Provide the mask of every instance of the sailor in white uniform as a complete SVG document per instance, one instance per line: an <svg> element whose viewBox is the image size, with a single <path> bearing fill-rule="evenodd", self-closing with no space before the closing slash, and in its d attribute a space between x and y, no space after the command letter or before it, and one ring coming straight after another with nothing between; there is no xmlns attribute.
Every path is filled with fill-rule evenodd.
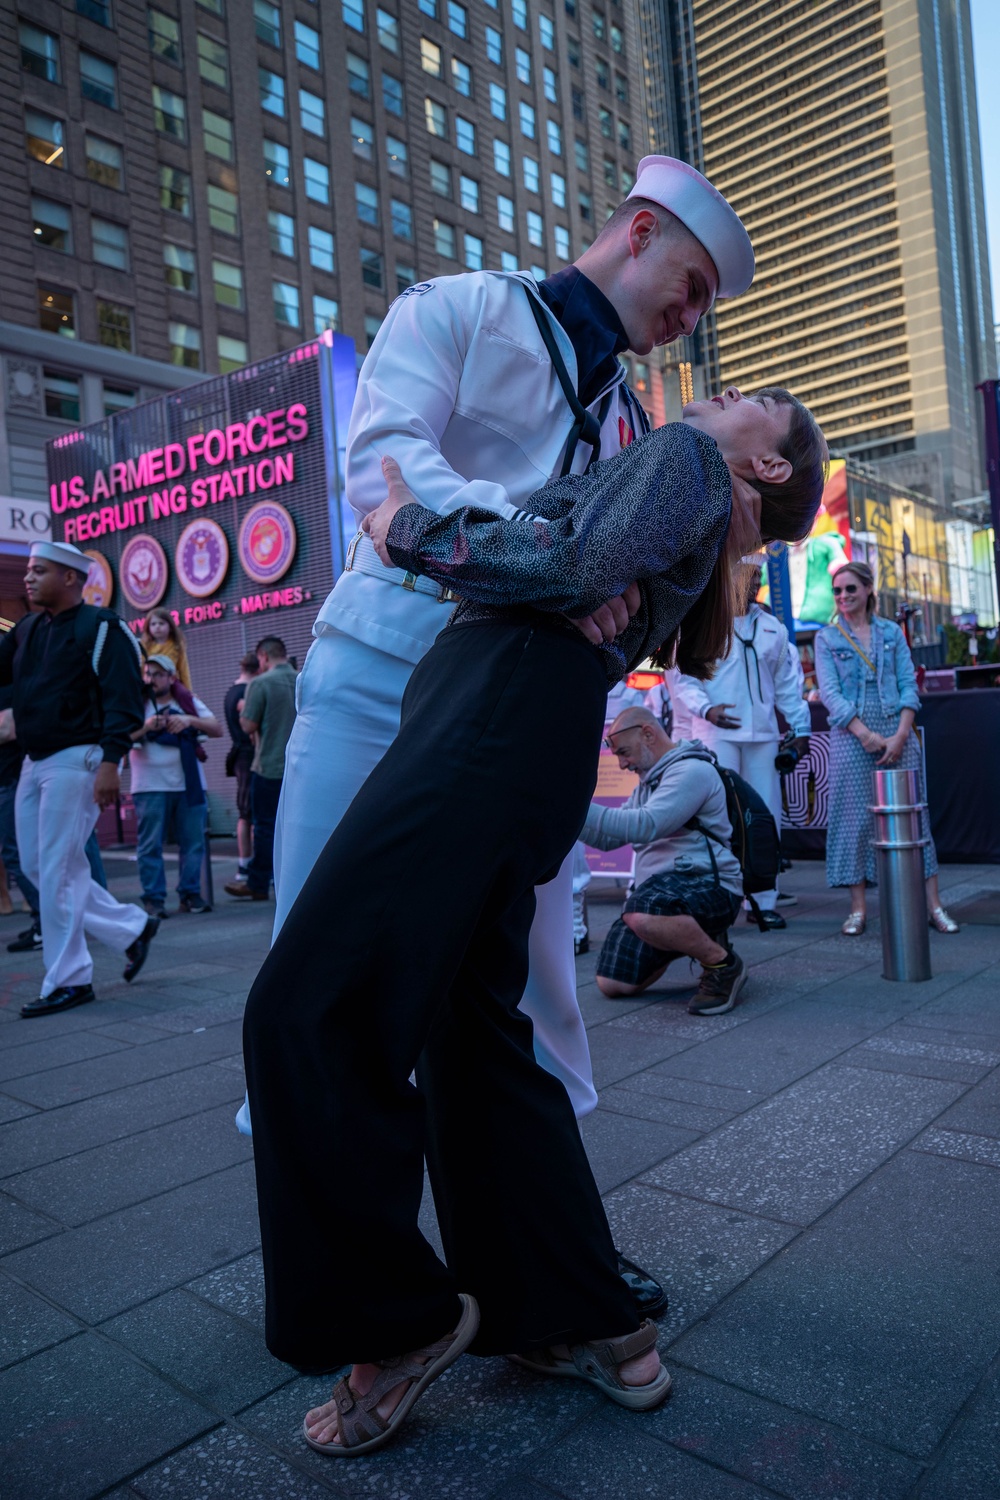
<svg viewBox="0 0 1000 1500"><path fill-rule="evenodd" d="M735 623L733 644L729 655L717 664L713 678L705 683L676 672L672 685L676 710L680 706L691 721L691 733L715 753L720 763L743 777L764 799L781 830L781 785L775 759L781 739L774 708L780 709L792 730L800 756L808 752L810 725L809 707L802 695L802 672L785 626L755 602ZM787 923L776 909L777 889L757 895L765 928L783 928Z"/></svg>

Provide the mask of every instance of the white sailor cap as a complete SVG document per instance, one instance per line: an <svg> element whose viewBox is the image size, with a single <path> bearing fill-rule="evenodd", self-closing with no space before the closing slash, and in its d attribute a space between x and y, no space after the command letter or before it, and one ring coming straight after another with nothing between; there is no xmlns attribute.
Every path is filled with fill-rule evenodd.
<svg viewBox="0 0 1000 1500"><path fill-rule="evenodd" d="M176 663L168 655L157 653L150 653L146 658L146 664L157 666L173 675L176 675Z"/></svg>
<svg viewBox="0 0 1000 1500"><path fill-rule="evenodd" d="M38 557L52 562L60 566L74 570L87 576L91 565L91 559L78 548L69 543L52 541L34 541L30 548L30 558Z"/></svg>
<svg viewBox="0 0 1000 1500"><path fill-rule="evenodd" d="M685 162L665 156L646 156L639 162L636 181L628 198L642 197L657 203L668 210L698 239L715 264L719 280L718 297L734 297L746 291L754 277L755 259L749 236L739 217L722 195L702 174Z"/></svg>

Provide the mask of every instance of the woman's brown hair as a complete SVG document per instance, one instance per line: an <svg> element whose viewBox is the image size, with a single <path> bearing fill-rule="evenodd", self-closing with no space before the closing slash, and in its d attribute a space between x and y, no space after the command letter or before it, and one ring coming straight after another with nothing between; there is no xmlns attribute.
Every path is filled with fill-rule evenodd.
<svg viewBox="0 0 1000 1500"><path fill-rule="evenodd" d="M848 571L853 573L860 583L871 590L866 599L866 618L870 620L877 611L878 605L874 572L869 565L859 560L850 560L840 565L831 576L831 583L841 572ZM833 618L836 619L837 613L835 609Z"/></svg>

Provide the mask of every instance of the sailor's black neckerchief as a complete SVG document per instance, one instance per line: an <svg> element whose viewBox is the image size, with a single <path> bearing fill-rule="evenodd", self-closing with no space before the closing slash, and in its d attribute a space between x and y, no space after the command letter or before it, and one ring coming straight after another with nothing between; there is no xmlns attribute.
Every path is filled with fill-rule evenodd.
<svg viewBox="0 0 1000 1500"><path fill-rule="evenodd" d="M560 323L569 337L577 359L577 390L582 404L587 407L616 376L618 365L617 356L628 347L628 337L614 306L598 287L575 266L568 266L540 283L538 289L541 298Z"/></svg>

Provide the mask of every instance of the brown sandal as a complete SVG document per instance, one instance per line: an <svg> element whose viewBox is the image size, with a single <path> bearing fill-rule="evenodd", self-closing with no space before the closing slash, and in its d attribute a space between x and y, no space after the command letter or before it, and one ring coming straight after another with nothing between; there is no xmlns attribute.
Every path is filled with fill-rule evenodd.
<svg viewBox="0 0 1000 1500"><path fill-rule="evenodd" d="M391 1440L418 1399L434 1380L469 1347L479 1327L479 1308L474 1298L466 1294L459 1294L463 1309L461 1319L453 1332L429 1346L383 1362L370 1391L361 1396L344 1377L334 1389L333 1399L336 1404L339 1443L318 1441L310 1436L303 1422L303 1434L308 1445L318 1452L331 1456L355 1456L373 1451ZM378 1403L393 1389L407 1379L412 1382L389 1418L382 1417L377 1410ZM425 1363L417 1359L418 1355L427 1356Z"/></svg>
<svg viewBox="0 0 1000 1500"><path fill-rule="evenodd" d="M569 1357L556 1354L552 1348L546 1347L507 1357L515 1363L544 1375L585 1379L616 1403L634 1410L649 1410L659 1405L669 1395L672 1385L671 1376L663 1366L653 1381L641 1386L629 1386L621 1378L617 1368L627 1360L648 1352L656 1346L658 1331L655 1324L646 1318L635 1333L616 1340L600 1340L569 1346Z"/></svg>

